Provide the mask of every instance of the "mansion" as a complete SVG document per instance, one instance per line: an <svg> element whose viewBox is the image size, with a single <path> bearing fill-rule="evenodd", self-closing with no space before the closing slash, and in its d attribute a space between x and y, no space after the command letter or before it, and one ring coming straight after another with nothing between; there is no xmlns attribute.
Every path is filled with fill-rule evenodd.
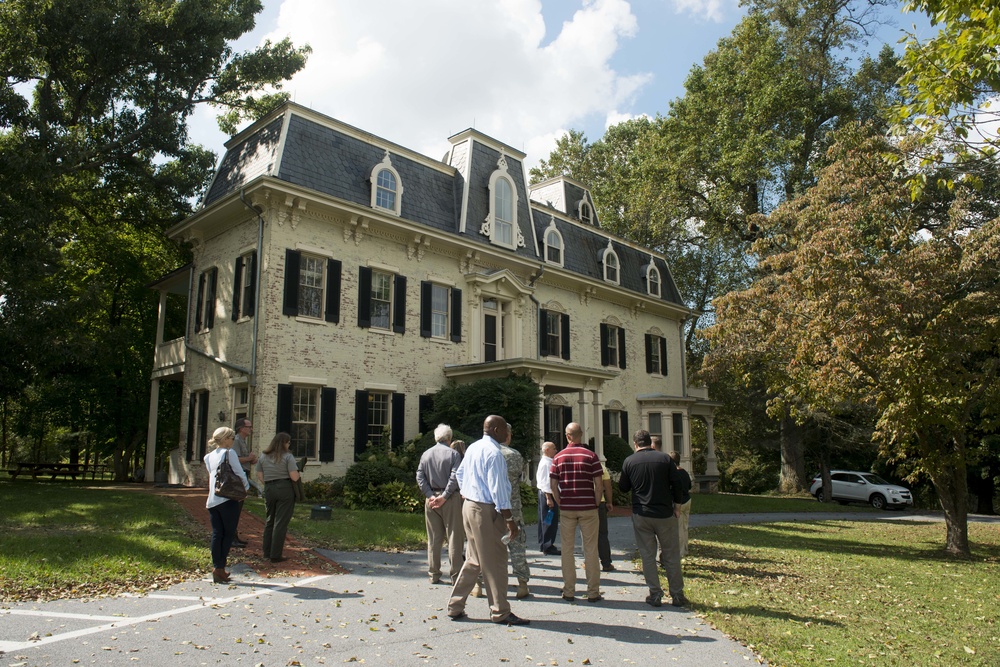
<svg viewBox="0 0 1000 667"><path fill-rule="evenodd" d="M691 471L691 419L705 421L707 473L696 477L696 491L713 489L717 473L712 433L714 404L703 388L687 386L683 326L691 313L679 294L663 256L603 230L587 186L564 176L529 186L521 151L470 128L450 138L450 150L438 161L298 105L289 102L231 139L199 211L168 231L171 237L192 247L193 262L159 279L160 315L152 380L146 474L152 481L161 382L182 381L180 439L170 453L170 483L205 484L202 458L213 430L246 415L254 420L254 447L260 452L277 430L291 433L293 454L308 458L303 477L340 476L371 443L399 444L422 433L429 396L448 384L518 374L533 378L543 393L536 410L541 436L562 446L565 423L577 421L602 454L604 436L617 434L630 443L633 430L645 428L682 454L682 465ZM186 305L186 321L169 326L174 303Z"/></svg>

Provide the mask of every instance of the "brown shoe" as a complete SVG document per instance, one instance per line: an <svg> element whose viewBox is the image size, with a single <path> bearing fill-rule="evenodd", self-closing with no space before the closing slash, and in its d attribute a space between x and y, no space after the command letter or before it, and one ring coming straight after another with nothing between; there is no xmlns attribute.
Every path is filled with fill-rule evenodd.
<svg viewBox="0 0 1000 667"><path fill-rule="evenodd" d="M528 588L527 581L518 579L518 586L516 594L516 599L523 599L532 596Z"/></svg>

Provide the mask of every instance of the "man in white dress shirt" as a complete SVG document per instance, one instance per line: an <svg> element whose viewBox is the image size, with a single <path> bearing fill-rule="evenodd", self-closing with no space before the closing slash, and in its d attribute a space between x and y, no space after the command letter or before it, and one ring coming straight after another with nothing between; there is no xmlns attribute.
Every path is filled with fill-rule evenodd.
<svg viewBox="0 0 1000 667"><path fill-rule="evenodd" d="M540 551L545 554L552 555L561 555L560 549L555 546L559 520L559 509L553 497L549 475L556 449L554 442L547 441L542 444L541 452L542 456L536 472L536 481L538 492L538 536ZM551 521L545 520L551 510L552 514Z"/></svg>

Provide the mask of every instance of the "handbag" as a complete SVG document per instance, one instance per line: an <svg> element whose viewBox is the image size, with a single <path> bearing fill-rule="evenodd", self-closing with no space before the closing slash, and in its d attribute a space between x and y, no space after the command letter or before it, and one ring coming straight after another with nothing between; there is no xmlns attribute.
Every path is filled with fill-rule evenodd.
<svg viewBox="0 0 1000 667"><path fill-rule="evenodd" d="M216 471L215 495L232 500L241 501L245 500L247 492L242 480L232 467L227 453L223 461L221 461Z"/></svg>

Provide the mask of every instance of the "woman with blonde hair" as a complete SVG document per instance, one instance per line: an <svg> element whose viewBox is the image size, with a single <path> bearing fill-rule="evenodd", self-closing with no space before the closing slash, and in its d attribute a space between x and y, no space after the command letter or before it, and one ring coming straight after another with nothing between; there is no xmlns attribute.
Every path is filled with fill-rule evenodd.
<svg viewBox="0 0 1000 667"><path fill-rule="evenodd" d="M266 518L263 536L263 557L273 563L277 563L287 560L282 554L288 526L294 510L295 498L293 483L301 479L294 456L289 450L291 436L284 432L278 432L274 437L257 462L256 468L258 479L264 483L264 491Z"/></svg>
<svg viewBox="0 0 1000 667"><path fill-rule="evenodd" d="M236 536L240 513L240 505L238 501L215 495L217 473L221 465L229 465L234 473L242 480L245 489L249 489L249 484L236 453L232 448L235 437L235 431L228 427L221 427L215 430L208 444L215 447L203 459L209 474L208 497L206 505L210 514L212 528L211 551L213 566L213 583L229 583L230 576L226 569L228 554Z"/></svg>

